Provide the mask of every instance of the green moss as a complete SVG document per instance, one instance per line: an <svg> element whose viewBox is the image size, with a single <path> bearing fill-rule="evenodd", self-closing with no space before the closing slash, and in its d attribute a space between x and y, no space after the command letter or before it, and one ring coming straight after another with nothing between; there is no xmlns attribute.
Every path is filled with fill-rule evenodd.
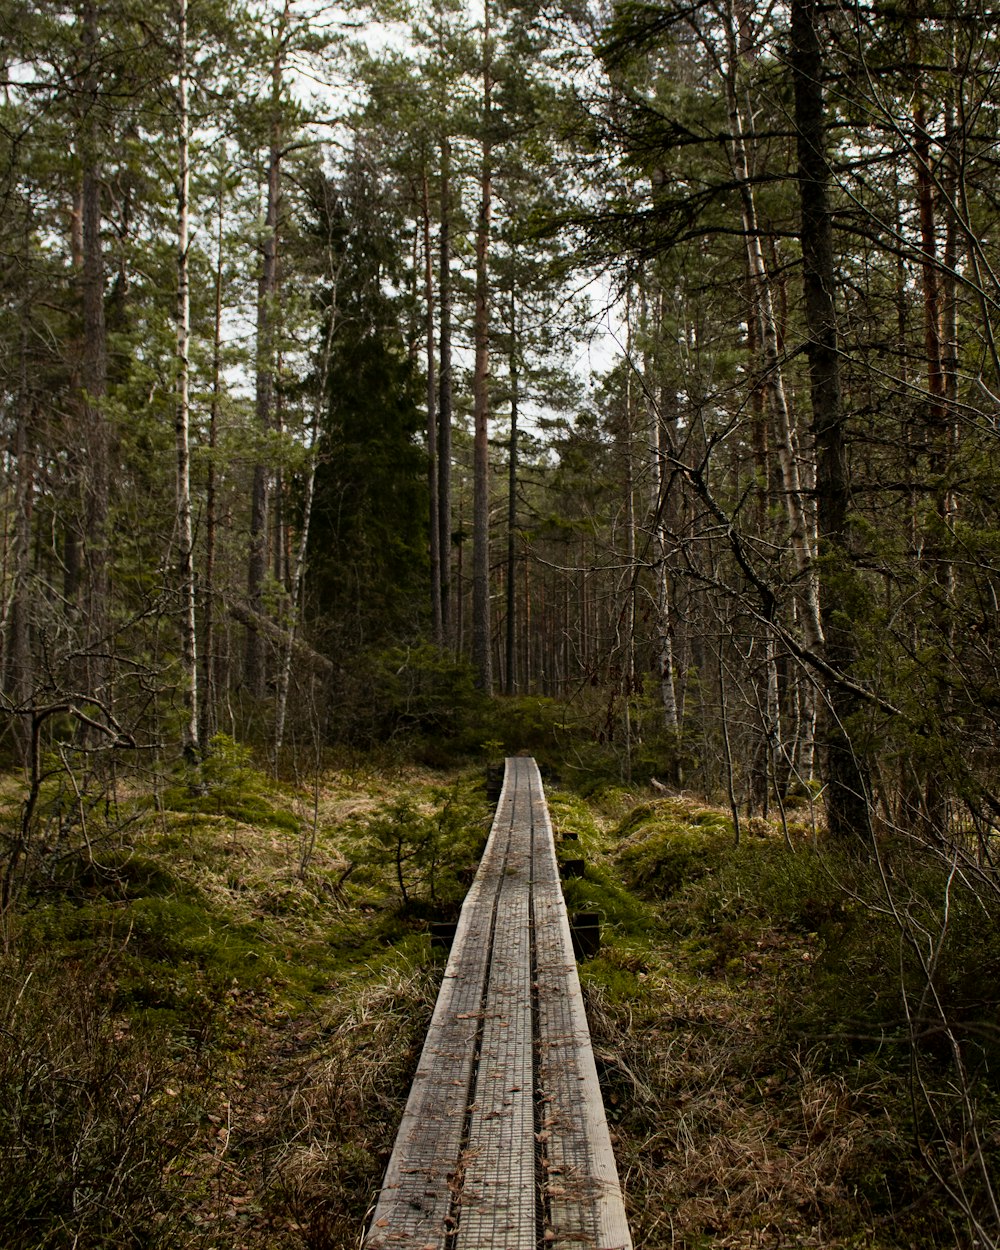
<svg viewBox="0 0 1000 1250"><path fill-rule="evenodd" d="M598 986L612 1002L636 1002L644 997L647 987L643 979L648 971L644 961L624 952L618 943L605 948L596 956L580 966L580 979L585 992Z"/></svg>
<svg viewBox="0 0 1000 1250"><path fill-rule="evenodd" d="M550 785L547 795L563 858L583 858L585 875L563 882L568 908L600 915L603 947L580 967L609 1110L634 1179L637 1209L674 1210L686 1245L702 1235L691 1198L704 1199L703 1173L684 1178L685 1159L730 1132L734 1140L766 1112L768 1150L778 1160L786 1148L794 1168L826 1149L811 1133L842 1133L823 1183L850 1190L852 1206L891 1221L894 1201L916 1202L922 1187L906 1132L929 1131L907 1099L912 1060L948 1088L951 1058L932 1026L915 1049L905 1030L905 1006L924 1002L919 953L935 943L934 1000L946 1007L984 1123L1000 1115L990 1076L1000 1059L991 1042L1000 1020L1000 917L997 906L930 854L882 845L884 874L829 847L789 846L762 821L736 846L727 814L676 795L634 805L630 791L607 783L589 800ZM55 953L46 989L37 993L43 970L30 982L34 1016L21 1031L21 1055L29 1057L63 991L87 972L105 1021L88 1025L104 1050L186 1066L184 1082L165 1071L149 1110L177 1111L176 1127L203 1124L208 1092L232 1073L247 1090L246 1053L272 1043L268 1058L310 1069L299 1099L316 1096L303 1121L258 1147L272 1160L322 1122L323 1193L338 1174L331 1220L375 1186L405 1095L441 968L429 947L426 919L439 907L456 907L482 846L488 819L478 775L441 786L399 771L381 779L361 770L327 780L312 862L299 862L298 794L257 773L248 754L223 743L199 794L181 779L162 808L129 826L129 843L106 847L69 882L51 884L11 920L10 945ZM185 1201L198 1203L197 1150L174 1137L162 1175L185 1176ZM314 1081L314 1054L328 1062L333 1019L339 1022L338 1065L328 1081ZM37 1100L69 1142L74 1124L58 1118L69 1084ZM817 1084L816 1125L802 1127L806 1068ZM256 1196L306 1221L292 1182L286 1196ZM694 1145L676 1150L669 1127L682 1122ZM271 1090L272 1102L287 1105L283 1069ZM27 1068L10 1064L9 1097ZM801 1229L793 1214L783 1233L792 1241ZM398 858L408 893L404 907L397 876ZM89 1138L116 1167L113 1148ZM663 1189L644 1190L657 1169ZM131 1091L120 1122L131 1126ZM14 1003L24 983L23 975L7 996Z"/></svg>
<svg viewBox="0 0 1000 1250"><path fill-rule="evenodd" d="M602 922L603 939L609 939L646 942L662 933L662 924L654 908L625 888L611 870L598 861L588 864L583 877L563 881L563 892L569 912L587 911L599 913Z"/></svg>
<svg viewBox="0 0 1000 1250"><path fill-rule="evenodd" d="M579 850L597 846L601 840L600 830L592 808L585 800L569 791L551 788L545 793L556 844L561 856L575 858L573 844L563 844L559 840L567 834L575 834Z"/></svg>
<svg viewBox="0 0 1000 1250"><path fill-rule="evenodd" d="M208 752L196 774L187 771L162 796L162 806L174 812L224 815L236 821L260 827L271 827L298 835L301 831L301 820L281 802L280 793L263 773L254 766L252 752L221 733L212 738Z"/></svg>
<svg viewBox="0 0 1000 1250"><path fill-rule="evenodd" d="M689 814L667 800L638 807L618 828L620 842L616 858L620 870L629 886L649 897L664 898L672 896L684 885L718 868L732 851L733 839L731 822L727 818L707 809L697 809Z"/></svg>

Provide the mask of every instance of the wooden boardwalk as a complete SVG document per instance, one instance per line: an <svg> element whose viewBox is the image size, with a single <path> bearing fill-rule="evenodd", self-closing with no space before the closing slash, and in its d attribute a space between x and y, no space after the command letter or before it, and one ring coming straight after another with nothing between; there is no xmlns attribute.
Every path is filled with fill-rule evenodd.
<svg viewBox="0 0 1000 1250"><path fill-rule="evenodd" d="M632 1246L603 1107L558 872L550 821L535 761L522 757L507 759L503 789L484 856L463 908L436 1006L364 1248L409 1247L413 1250L539 1250L546 1247L572 1247L576 1250L631 1250Z"/></svg>

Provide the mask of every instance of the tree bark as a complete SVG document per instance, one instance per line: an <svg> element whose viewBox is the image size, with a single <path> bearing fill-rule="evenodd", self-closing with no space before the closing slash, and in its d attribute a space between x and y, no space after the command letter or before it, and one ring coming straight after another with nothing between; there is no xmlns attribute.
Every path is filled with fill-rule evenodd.
<svg viewBox="0 0 1000 1250"><path fill-rule="evenodd" d="M517 513L519 388L517 312L516 294L512 284L511 299L510 355L509 359L511 424L510 429L508 475L507 559L506 610L506 656L505 693L512 697L517 691Z"/></svg>
<svg viewBox="0 0 1000 1250"><path fill-rule="evenodd" d="M283 743L295 648L298 643L297 633L302 614L302 604L315 490L318 455L323 409L329 402L329 381L334 339L338 323L338 273L332 246L328 246L327 273L331 283L331 301L325 338L321 353L309 437L309 454L302 512L302 520L290 585L290 620L284 645L279 677L275 718L275 764Z"/></svg>
<svg viewBox="0 0 1000 1250"><path fill-rule="evenodd" d="M680 727L674 671L670 577L667 561L666 502L667 479L664 474L668 437L663 425L662 391L658 398L651 355L647 351L644 355L643 368L647 390L646 405L648 424L649 471L649 504L656 592L656 663L663 727L671 735L677 735ZM656 322L653 331L658 340L662 296L658 291L655 298Z"/></svg>
<svg viewBox="0 0 1000 1250"><path fill-rule="evenodd" d="M938 258L938 198L927 118L923 75L916 81L913 111L913 139L920 233L921 274L927 399L925 413L925 448L928 474L939 483L934 490L935 519L922 524L918 548L923 564L938 588L930 610L936 637L931 641L946 665L954 644L955 614L953 609L955 570L948 553L950 532L955 520L955 497L948 484L954 450L953 402L957 399L957 302L954 276L958 265L955 203L958 175L954 159L954 125L951 99L946 104L946 149L942 166L941 197L945 221L944 265ZM943 828L947 818L948 784L941 770L932 764L923 777L922 817L932 836ZM935 682L934 700L946 714L953 699L948 683ZM914 58L919 47L917 34L913 36Z"/></svg>
<svg viewBox="0 0 1000 1250"><path fill-rule="evenodd" d="M801 617L806 646L817 649L823 641L817 578L814 567L809 521L800 476L794 424L788 401L780 355L778 327L771 285L763 250L746 140L743 111L740 107L738 80L740 59L738 40L739 27L735 4L728 6L726 29L728 64L724 73L731 132L730 157L740 196L744 240L753 302L753 311L760 344L765 392L772 419L791 545L797 573L804 587Z"/></svg>
<svg viewBox="0 0 1000 1250"><path fill-rule="evenodd" d="M489 324L488 256L492 198L491 103L491 49L489 0L484 9L481 197L476 239L476 278L474 324L475 363L473 384L474 434L473 581L473 626L472 655L476 686L491 695L493 686L490 601L489 478L490 469L488 436Z"/></svg>
<svg viewBox="0 0 1000 1250"><path fill-rule="evenodd" d="M923 87L918 83L913 112L914 124L913 150L915 158L920 238L921 272L926 373L929 402L929 423L932 429L943 424L943 404L945 384L942 356L941 297L940 268L937 253L937 230L935 196Z"/></svg>
<svg viewBox="0 0 1000 1250"><path fill-rule="evenodd" d="M79 514L72 507L66 511L62 541L62 592L65 603L71 611L77 607L82 582L83 552L82 508ZM70 213L70 244L72 272L81 293L81 310L84 261L83 230L83 186L81 177L74 189L73 201ZM85 352L83 342L71 358L69 382L81 431L87 431L89 420L81 370ZM66 448L66 469L69 480L74 482L82 478L80 448L71 445ZM82 138L78 144L78 156L83 160L86 146Z"/></svg>
<svg viewBox="0 0 1000 1250"><path fill-rule="evenodd" d="M791 0L792 68L798 163L805 324L809 332L807 347L817 462L816 490L820 556L825 568L821 599L826 662L839 673L849 676L857 655L851 616L857 588L850 547L850 488L845 446L846 419L842 397L836 309L832 217L829 201L830 170L826 149L823 65L816 0ZM825 688L826 706L822 731L827 822L830 834L840 837L871 837L868 769L852 737L861 703L845 683L829 681Z"/></svg>
<svg viewBox="0 0 1000 1250"><path fill-rule="evenodd" d="M190 481L190 414L189 391L190 294L189 269L189 190L190 186L187 21L187 0L178 0L178 178L176 350L178 370L175 416L176 478L176 520L179 587L182 605L181 620L184 718L182 744L185 756L194 762L199 758L198 670L196 632L196 593L194 572L192 511Z"/></svg>
<svg viewBox="0 0 1000 1250"><path fill-rule="evenodd" d="M31 648L31 595L30 590L32 518L35 493L36 458L32 440L32 399L28 371L28 316L25 308L21 320L20 363L14 455L16 465L13 570L13 581L7 635L5 686L9 697L17 707L26 707L31 699L34 682ZM28 741L19 730L18 737L27 757Z"/></svg>
<svg viewBox="0 0 1000 1250"><path fill-rule="evenodd" d="M425 166L422 179L422 218L424 262L425 343L427 380L426 385L426 429L428 464L429 504L429 535L432 623L434 643L440 648L444 644L442 597L441 549L439 535L439 490L438 469L437 386L435 353L433 268L428 177Z"/></svg>
<svg viewBox="0 0 1000 1250"><path fill-rule="evenodd" d="M82 282L83 352L80 375L84 394L85 442L87 453L84 492L84 574L83 629L85 656L85 688L94 696L102 696L107 672L104 648L107 622L109 580L107 533L110 491L110 437L103 407L107 386L107 340L104 309L105 271L101 236L102 216L102 171L99 157L101 141L97 109L98 86L97 73L100 39L96 6L89 1L84 8L83 41L88 63L85 88L89 112L85 124L82 187L82 233L83 255Z"/></svg>
<svg viewBox="0 0 1000 1250"><path fill-rule="evenodd" d="M214 325L212 363L212 388L209 408L208 449L205 502L205 557L203 595L202 666L203 679L200 706L200 744L207 744L214 730L217 683L215 648L215 569L217 538L217 479L215 457L217 448L222 376L222 296L224 256L224 197L225 179L220 165L217 211L216 259L214 279Z"/></svg>
<svg viewBox="0 0 1000 1250"><path fill-rule="evenodd" d="M257 357L255 391L255 413L259 431L263 435L272 430L274 411L276 333L276 307L282 159L280 100L283 78L284 36L289 14L289 0L286 1L277 34L277 44L271 74L271 116L268 160L266 209L257 305ZM252 485L247 594L252 620L264 617L263 592L267 574L270 500L272 484L270 466L259 461L254 468ZM267 671L262 637L258 629L251 624L246 635L244 679L247 690L256 698L263 698L267 687Z"/></svg>
<svg viewBox="0 0 1000 1250"><path fill-rule="evenodd" d="M439 240L440 260L439 283L439 355L440 359L437 451L438 461L438 505L437 534L440 574L440 608L443 638L446 645L454 646L453 623L451 605L452 492L451 487L452 425L452 299L450 231L451 217L450 142L446 136L441 139L441 215Z"/></svg>
<svg viewBox="0 0 1000 1250"><path fill-rule="evenodd" d="M334 664L329 658L317 652L306 642L270 619L264 617L254 618L248 609L239 603L233 603L228 606L228 611L234 620L248 628L252 626L264 635L276 649L288 645L290 634L294 662L304 665L319 674L328 675L334 671Z"/></svg>

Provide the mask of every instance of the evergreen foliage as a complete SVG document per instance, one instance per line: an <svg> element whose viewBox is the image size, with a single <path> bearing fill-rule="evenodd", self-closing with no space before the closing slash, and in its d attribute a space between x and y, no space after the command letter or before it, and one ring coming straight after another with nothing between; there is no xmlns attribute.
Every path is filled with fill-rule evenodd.
<svg viewBox="0 0 1000 1250"><path fill-rule="evenodd" d="M323 237L334 237L335 285L324 294L324 315L332 320L326 406L319 443L314 517L310 535L310 610L315 632L332 654L354 653L390 642L419 638L428 600L426 458L419 441L424 419L419 407L418 374L407 352L401 326L405 301L390 288L400 280L400 207L359 150L334 194L318 200L317 209L334 217L318 226Z"/></svg>

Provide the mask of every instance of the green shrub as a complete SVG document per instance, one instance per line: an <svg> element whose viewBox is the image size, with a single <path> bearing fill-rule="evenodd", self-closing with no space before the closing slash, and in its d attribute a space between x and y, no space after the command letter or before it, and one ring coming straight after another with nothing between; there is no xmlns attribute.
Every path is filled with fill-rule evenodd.
<svg viewBox="0 0 1000 1250"><path fill-rule="evenodd" d="M666 798L637 806L619 825L616 836L620 840L616 856L620 869L630 887L650 897L668 898L685 884L719 867L732 849L734 840L730 818L715 810L690 804L681 799Z"/></svg>
<svg viewBox="0 0 1000 1250"><path fill-rule="evenodd" d="M386 884L398 891L403 909L413 912L429 907L457 908L465 894L484 847L489 818L488 809L478 789L468 781L433 790L424 804L406 795L354 821L347 838L347 849L352 858L364 866L359 878Z"/></svg>
<svg viewBox="0 0 1000 1250"><path fill-rule="evenodd" d="M461 735L483 701L474 686L472 670L465 659L426 643L363 653L342 677L334 726L335 736L354 743L373 745L404 736L423 738L454 739Z"/></svg>
<svg viewBox="0 0 1000 1250"><path fill-rule="evenodd" d="M828 927L816 988L815 1011L836 1020L850 1049L896 1040L908 1047L913 1036L925 1057L952 1063L956 1047L969 1074L1000 1065L1000 898L977 872L952 872L953 864L932 853L906 846L883 849L881 869L874 863L847 864L840 879L850 892L851 900L842 904L836 924Z"/></svg>
<svg viewBox="0 0 1000 1250"><path fill-rule="evenodd" d="M819 933L825 938L834 937L848 914L849 902L843 888L842 864L834 853L817 851L808 846L791 849L781 840L771 839L746 839L738 848L730 844L716 863L710 876L699 875L691 880L684 897L691 923L706 928L722 921L733 922L742 919L753 926L766 925L800 933Z"/></svg>
<svg viewBox="0 0 1000 1250"><path fill-rule="evenodd" d="M163 804L172 811L224 815L243 823L283 829L297 836L301 830L301 823L297 816L278 803L278 793L267 777L254 765L252 750L221 733L212 738L196 777L188 771L182 782L168 789L163 796Z"/></svg>

